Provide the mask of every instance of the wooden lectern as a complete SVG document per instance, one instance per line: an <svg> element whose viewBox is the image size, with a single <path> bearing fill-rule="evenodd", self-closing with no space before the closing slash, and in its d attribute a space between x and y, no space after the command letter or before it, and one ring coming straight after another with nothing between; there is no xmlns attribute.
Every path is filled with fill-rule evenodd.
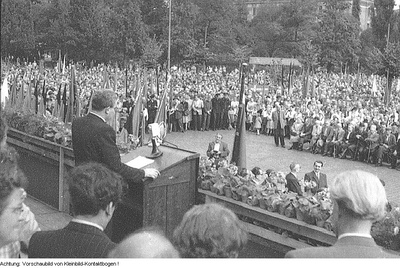
<svg viewBox="0 0 400 268"><path fill-rule="evenodd" d="M149 179L145 181L143 185L129 183L128 195L115 211L113 218L106 230L106 232L114 242L118 242L135 230L142 227L156 226L162 229L170 239L175 228L182 219L184 214L195 204L195 199L197 191L196 182L199 164L199 154L193 152L166 146L160 146L159 148L163 153L163 155L155 159L153 163L142 168L155 168L160 171L160 177L155 180ZM126 154L121 156L122 163L126 163L140 156L150 155L151 147L141 147Z"/></svg>

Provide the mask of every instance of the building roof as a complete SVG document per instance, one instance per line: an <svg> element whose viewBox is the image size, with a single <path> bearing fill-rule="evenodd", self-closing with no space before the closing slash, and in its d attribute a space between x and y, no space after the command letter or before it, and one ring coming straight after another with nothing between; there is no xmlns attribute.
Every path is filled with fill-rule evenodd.
<svg viewBox="0 0 400 268"><path fill-rule="evenodd" d="M289 65L301 67L302 65L297 59L291 58L279 58L259 57L250 57L249 64L262 65L285 65L289 66Z"/></svg>

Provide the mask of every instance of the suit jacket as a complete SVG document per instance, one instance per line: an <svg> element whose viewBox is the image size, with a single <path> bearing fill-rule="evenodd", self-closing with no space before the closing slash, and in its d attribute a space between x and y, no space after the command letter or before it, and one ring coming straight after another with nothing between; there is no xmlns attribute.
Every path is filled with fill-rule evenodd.
<svg viewBox="0 0 400 268"><path fill-rule="evenodd" d="M301 188L300 184L297 178L296 178L291 172L286 175L286 178L288 191L291 191L299 194L300 195L304 194L303 193L301 189Z"/></svg>
<svg viewBox="0 0 400 268"><path fill-rule="evenodd" d="M310 190L314 194L319 190L323 188L327 188L328 187L327 183L327 179L326 174L320 172L320 177L318 180L317 176L314 171L307 173L306 172L304 179L306 181L313 181L318 185Z"/></svg>
<svg viewBox="0 0 400 268"><path fill-rule="evenodd" d="M142 182L144 175L144 170L132 168L122 163L121 162L119 151L116 145L116 134L113 128L111 127L96 115L90 113L86 116L77 118L72 122L72 137L73 149L75 157L75 164L80 165L89 162L97 162L103 164L112 170L118 173L128 181Z"/></svg>
<svg viewBox="0 0 400 268"><path fill-rule="evenodd" d="M220 149L219 147L220 153L221 151L220 157L225 158L229 155L230 151L229 152L228 145L224 142L220 141ZM210 141L207 151L207 155L208 157L212 157L213 156L213 152L215 144L215 141L211 142Z"/></svg>
<svg viewBox="0 0 400 268"><path fill-rule="evenodd" d="M332 247L312 247L294 250L290 251L286 253L285 258L399 258L399 256L393 255L386 252L380 247L378 246L372 238L359 237L353 236L350 236L339 239Z"/></svg>
<svg viewBox="0 0 400 268"><path fill-rule="evenodd" d="M32 237L29 244L28 253L29 258L106 258L109 251L113 249L115 245L107 236L103 231L93 226L74 222L70 222L65 228L58 230L36 232Z"/></svg>
<svg viewBox="0 0 400 268"><path fill-rule="evenodd" d="M395 148L396 146L396 139L395 135L392 134L388 135L386 133L381 135L378 141L380 146L381 145L385 144L388 145L389 149L391 150Z"/></svg>
<svg viewBox="0 0 400 268"><path fill-rule="evenodd" d="M321 137L324 141L328 139L327 138L328 136L332 136L334 131L332 126L328 126L324 125L322 128L321 133Z"/></svg>
<svg viewBox="0 0 400 268"><path fill-rule="evenodd" d="M284 117L285 112L282 108L279 113L279 119L281 127L283 130L286 125L286 121ZM276 129L277 129L278 125L278 114L277 110L274 110L272 113L273 128Z"/></svg>

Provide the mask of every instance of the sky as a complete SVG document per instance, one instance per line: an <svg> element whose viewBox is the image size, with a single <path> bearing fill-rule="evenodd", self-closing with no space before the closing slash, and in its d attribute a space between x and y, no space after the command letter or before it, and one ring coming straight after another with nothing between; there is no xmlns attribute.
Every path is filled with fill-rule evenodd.
<svg viewBox="0 0 400 268"><path fill-rule="evenodd" d="M395 0L395 9L399 9L400 5L400 0Z"/></svg>

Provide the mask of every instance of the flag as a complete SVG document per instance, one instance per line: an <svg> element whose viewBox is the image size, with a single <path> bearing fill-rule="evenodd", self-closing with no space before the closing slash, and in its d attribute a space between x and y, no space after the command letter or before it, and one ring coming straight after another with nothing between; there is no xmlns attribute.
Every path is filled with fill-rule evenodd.
<svg viewBox="0 0 400 268"><path fill-rule="evenodd" d="M10 100L11 100L10 104L14 107L18 107L17 104L17 97L18 99L17 92L17 76L15 76L13 80L13 83L11 87L11 93Z"/></svg>
<svg viewBox="0 0 400 268"><path fill-rule="evenodd" d="M141 117L142 109L142 88L140 88L137 95L136 94L135 103L133 109L131 109L131 114L130 112L129 118L131 118L131 126L129 130L128 128L128 133L132 134L134 139L139 139L139 134Z"/></svg>
<svg viewBox="0 0 400 268"><path fill-rule="evenodd" d="M117 92L117 70L114 75L114 87L113 88L114 92Z"/></svg>
<svg viewBox="0 0 400 268"><path fill-rule="evenodd" d="M400 92L400 77L397 81L397 85L396 90L398 92Z"/></svg>
<svg viewBox="0 0 400 268"><path fill-rule="evenodd" d="M373 96L375 96L378 90L377 89L377 84L376 77L374 74L373 80L372 89L371 91Z"/></svg>
<svg viewBox="0 0 400 268"><path fill-rule="evenodd" d="M65 84L64 87L62 102L61 107L62 107L60 115L62 123L63 122L65 122L66 116L68 110L67 107L68 109L67 98L67 84Z"/></svg>
<svg viewBox="0 0 400 268"><path fill-rule="evenodd" d="M241 67L241 87L239 103L239 107L237 123L237 127L235 131L235 135L231 163L235 163L238 167L239 171L244 168L246 168L246 145L245 141L246 135L246 125L245 127L246 122L245 109L244 86L244 81L245 67L243 64Z"/></svg>
<svg viewBox="0 0 400 268"><path fill-rule="evenodd" d="M61 73L62 71L62 65L61 54L61 50L59 50L59 56L57 66L58 68L58 72Z"/></svg>
<svg viewBox="0 0 400 268"><path fill-rule="evenodd" d="M35 114L38 114L39 100L39 91L38 87L39 83L39 79L37 82L35 78L35 88L34 92L35 100Z"/></svg>
<svg viewBox="0 0 400 268"><path fill-rule="evenodd" d="M25 84L24 80L22 80L21 85L21 87L18 94L17 99L16 108L17 106L18 110L23 110L24 104L24 100L25 96L24 91Z"/></svg>
<svg viewBox="0 0 400 268"><path fill-rule="evenodd" d="M32 97L31 86L31 81L29 77L29 81L27 89L27 93L25 97L23 107L24 107L23 110L25 113L30 114L31 112L31 101Z"/></svg>
<svg viewBox="0 0 400 268"><path fill-rule="evenodd" d="M2 84L0 93L1 99L1 108L5 107L9 99L9 90L8 79L8 75L7 73L4 79Z"/></svg>
<svg viewBox="0 0 400 268"><path fill-rule="evenodd" d="M65 73L66 63L66 54L64 54L63 62L62 69L62 70L63 75Z"/></svg>
<svg viewBox="0 0 400 268"><path fill-rule="evenodd" d="M168 78L166 86L163 93L162 97L160 101L160 105L159 106L156 114L154 123L160 123L164 122L164 124L166 124L167 118L167 110L166 103L168 88L169 88L170 76L168 76Z"/></svg>
<svg viewBox="0 0 400 268"><path fill-rule="evenodd" d="M312 67L311 74L312 72L311 77L311 96L314 97L316 93L315 90L314 75L314 70Z"/></svg>

